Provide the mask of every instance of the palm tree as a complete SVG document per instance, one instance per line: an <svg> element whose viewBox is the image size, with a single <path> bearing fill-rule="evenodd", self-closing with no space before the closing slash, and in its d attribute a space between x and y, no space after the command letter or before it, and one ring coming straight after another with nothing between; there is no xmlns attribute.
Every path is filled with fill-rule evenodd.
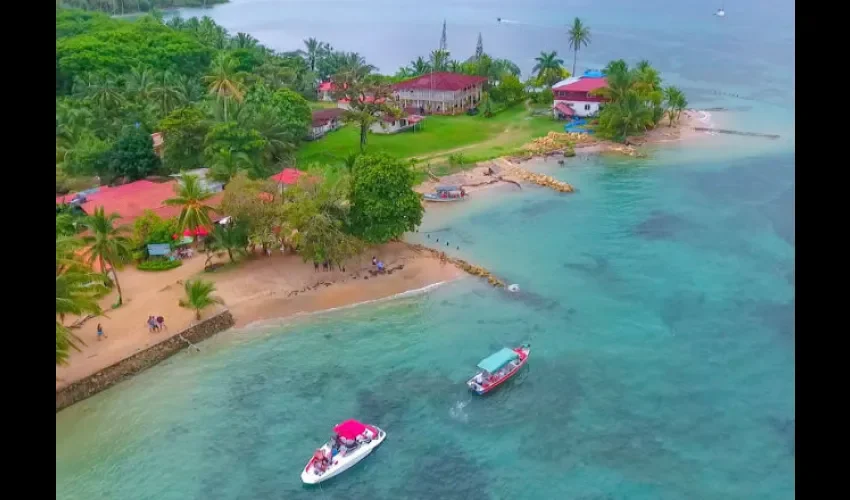
<svg viewBox="0 0 850 500"><path fill-rule="evenodd" d="M575 75L576 68L577 54L581 47L582 46L587 47L587 46L591 40L591 35L589 27L585 26L577 16L568 32L569 40L569 46L574 52L574 61L572 70L572 74Z"/></svg>
<svg viewBox="0 0 850 500"><path fill-rule="evenodd" d="M65 316L71 314L75 315L90 314L98 315L102 312L97 300L108 290L104 283L104 278L101 274L92 272L75 253L80 247L82 242L76 238L65 236L57 236L56 247L56 364L63 364L67 362L68 355L71 348L79 350L78 344L85 343L63 324Z"/></svg>
<svg viewBox="0 0 850 500"><path fill-rule="evenodd" d="M338 71L343 74L345 80L360 81L373 71L377 69L374 65L368 64L363 56L356 52L351 52L349 53L345 53L341 60L342 64Z"/></svg>
<svg viewBox="0 0 850 500"><path fill-rule="evenodd" d="M664 95L667 106L667 110L669 121L669 125L672 126L673 121L678 118L682 110L686 108L688 104L687 100L683 92L678 88L674 86L669 86L664 89Z"/></svg>
<svg viewBox="0 0 850 500"><path fill-rule="evenodd" d="M209 227L211 224L210 213L216 210L209 206L203 203L212 197L213 193L205 189L201 183L198 176L188 174L182 176L181 180L174 188L176 197L164 201L165 205L182 207L178 220L178 225L181 231L186 229L195 230L199 227Z"/></svg>
<svg viewBox="0 0 850 500"><path fill-rule="evenodd" d="M187 280L184 284L184 290L187 298L179 300L179 306L195 311L197 320L201 320L201 311L206 308L215 304L224 304L224 301L219 297L212 295L216 290L214 283L205 281L199 279L197 280Z"/></svg>
<svg viewBox="0 0 850 500"><path fill-rule="evenodd" d="M629 71L628 64L622 59L617 59L609 62L603 70L603 74L608 75L614 73L625 73Z"/></svg>
<svg viewBox="0 0 850 500"><path fill-rule="evenodd" d="M237 62L233 57L225 53L220 53L218 57L213 61L210 74L202 78L209 86L209 94L214 96L224 103L224 118L227 122L228 101L233 100L241 103L244 99L245 87L244 85L245 73L237 71Z"/></svg>
<svg viewBox="0 0 850 500"><path fill-rule="evenodd" d="M315 71L317 61L322 55L323 47L323 43L312 37L303 41L306 49L305 55L310 71Z"/></svg>
<svg viewBox="0 0 850 500"><path fill-rule="evenodd" d="M532 70L538 74L538 79L545 82L550 85L559 79L562 73L563 60L558 58L556 50L549 53L541 52L540 56L535 58L536 63Z"/></svg>
<svg viewBox="0 0 850 500"><path fill-rule="evenodd" d="M114 79L110 77L102 78L96 75L90 73L83 77L76 77L73 87L73 92L92 102L98 107L108 109L116 109L124 103L125 99L121 88Z"/></svg>
<svg viewBox="0 0 850 500"><path fill-rule="evenodd" d="M632 132L645 129L646 125L651 122L652 116L652 110L644 104L636 92L630 90L625 97L615 104L616 113L616 117L623 131L622 135L624 139Z"/></svg>
<svg viewBox="0 0 850 500"><path fill-rule="evenodd" d="M225 183L229 182L240 170L251 170L253 167L253 161L245 152L234 152L232 148L227 150L222 150L217 153L210 166L210 176L215 180Z"/></svg>
<svg viewBox="0 0 850 500"><path fill-rule="evenodd" d="M615 102L625 97L626 93L633 89L636 79L636 72L628 70L628 65L623 60L613 61L604 70L607 80L607 86L596 90L591 93L605 97Z"/></svg>
<svg viewBox="0 0 850 500"><path fill-rule="evenodd" d="M426 73L430 71L430 66L428 62L423 57L419 56L416 60L411 61L409 68L412 73L411 77L412 76L418 76Z"/></svg>
<svg viewBox="0 0 850 500"><path fill-rule="evenodd" d="M113 223L121 217L118 213L105 214L103 207L97 206L93 214L82 219L81 224L90 232L81 240L89 247L84 254L90 266L97 262L104 276L108 277L108 265L112 270L115 285L118 292L118 305L123 304L123 296L118 278L117 271L124 263L130 259L132 244L130 238L124 235L127 229L123 226L115 227Z"/></svg>
<svg viewBox="0 0 850 500"><path fill-rule="evenodd" d="M456 60L452 60L447 64L448 71L455 73L460 73L462 72L463 64Z"/></svg>
<svg viewBox="0 0 850 500"><path fill-rule="evenodd" d="M244 120L247 127L256 131L267 141L263 153L264 165L271 165L284 159L295 149L295 145L300 138L292 136L290 131L285 128L277 112L270 109L262 108L248 114ZM256 177L263 177L263 171L255 170Z"/></svg>
<svg viewBox="0 0 850 500"><path fill-rule="evenodd" d="M430 69L436 72L446 71L450 55L449 51L443 50L438 49L431 52L429 57L430 59Z"/></svg>
<svg viewBox="0 0 850 500"><path fill-rule="evenodd" d="M239 32L231 41L231 45L235 48L240 49L250 48L254 48L259 44L258 40L249 34Z"/></svg>
<svg viewBox="0 0 850 500"><path fill-rule="evenodd" d="M156 104L159 109L160 116L165 116L175 109L186 103L186 96L182 90L183 83L178 76L167 70L158 75L150 85L148 91L151 98Z"/></svg>
<svg viewBox="0 0 850 500"><path fill-rule="evenodd" d="M125 77L125 86L126 90L134 94L141 99L144 99L148 97L148 91L150 88L154 77L154 73L149 67L132 67L129 73Z"/></svg>
<svg viewBox="0 0 850 500"><path fill-rule="evenodd" d="M227 253L231 262L235 262L234 253L243 254L248 244L248 234L244 226L237 222L232 222L226 225L215 224L213 230L209 235L205 241L206 250L212 251L225 250Z"/></svg>

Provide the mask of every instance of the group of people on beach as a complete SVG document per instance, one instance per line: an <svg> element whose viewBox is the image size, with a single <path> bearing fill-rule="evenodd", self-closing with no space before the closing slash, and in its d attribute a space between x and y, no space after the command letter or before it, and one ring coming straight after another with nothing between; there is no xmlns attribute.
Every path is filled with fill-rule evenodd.
<svg viewBox="0 0 850 500"><path fill-rule="evenodd" d="M164 317L160 316L150 315L147 320L147 325L150 333L161 331L167 328L164 321Z"/></svg>

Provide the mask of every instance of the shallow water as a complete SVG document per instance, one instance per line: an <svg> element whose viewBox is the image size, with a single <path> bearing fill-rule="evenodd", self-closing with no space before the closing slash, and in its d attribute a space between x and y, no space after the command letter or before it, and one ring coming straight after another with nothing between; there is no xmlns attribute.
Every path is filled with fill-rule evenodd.
<svg viewBox="0 0 850 500"><path fill-rule="evenodd" d="M648 160L578 156L561 167L552 162L529 165L574 184L580 192L568 196L533 187L475 196L462 206L436 207L411 240L435 246L484 266L522 288L517 294L491 288L476 279L463 279L414 296L227 333L204 342L199 353L185 352L134 378L56 415L57 499L315 498L428 499L578 498L679 499L794 498L795 434L795 256L793 104L751 102L750 108L716 117L750 129L772 127L784 136L777 141L718 136L691 146L670 145L656 149ZM361 464L317 490L300 485L300 469L337 422L352 416L387 429L388 440ZM472 398L463 385L477 361L500 347L526 341L532 344L531 358L523 373L487 398ZM772 83L742 76L734 85L756 95ZM702 106L741 105L740 99L705 97L691 100ZM693 22L693 11L670 10L669 21ZM620 33L641 40L652 19L645 23ZM681 71L695 82L706 77L688 64ZM246 12L268 2L239 2ZM738 52L736 63L746 67L748 53ZM793 75L783 91L793 96ZM485 12L493 6L466 3Z"/></svg>

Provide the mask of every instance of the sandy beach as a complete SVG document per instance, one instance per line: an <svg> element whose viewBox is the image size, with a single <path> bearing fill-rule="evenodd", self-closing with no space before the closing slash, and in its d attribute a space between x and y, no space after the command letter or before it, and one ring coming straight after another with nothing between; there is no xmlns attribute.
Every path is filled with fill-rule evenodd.
<svg viewBox="0 0 850 500"><path fill-rule="evenodd" d="M444 263L430 254L418 251L403 243L397 242L380 246L345 264L345 270L316 271L311 263L304 263L300 256L275 252L270 256L257 254L246 258L236 266L225 266L214 272L204 272L205 256L199 255L185 261L181 267L163 272L143 272L130 265L118 272L126 302L119 309L109 310L118 295L114 292L102 300L104 316L87 320L75 332L85 343L79 352L72 350L68 365L56 367L56 386L57 390L168 338L195 322L194 313L178 306L185 280L201 277L216 283L217 293L234 316L238 328L257 321L331 309L384 298L464 276L464 272L451 263ZM477 167L419 185L416 190L423 193L432 191L439 184L463 185L469 193L522 182L500 172L500 160L480 163ZM706 112L689 110L683 112L679 126L669 127L663 124L635 144L656 144L710 137L710 133L694 130L694 127L712 127L711 115ZM582 146L581 153L603 153L622 146L606 141L596 141ZM151 315L165 317L167 330L150 333L145 321ZM388 273L375 276L371 262L372 254L384 261ZM106 337L98 342L95 330L98 324L102 325ZM217 310L210 307L201 317L213 315ZM81 318L66 318L66 324L72 324ZM213 261L227 263L227 257ZM488 174L488 168L493 168L494 174Z"/></svg>
<svg viewBox="0 0 850 500"><path fill-rule="evenodd" d="M144 272L129 266L118 272L126 301L120 308L106 311L103 317L90 319L74 332L86 343L79 352L72 350L68 365L56 367L56 386L57 390L170 337L195 322L194 313L179 306L178 301L183 295L183 281L197 277L216 282L217 292L235 318L237 328L257 321L325 310L383 298L461 277L465 274L453 265L444 263L427 253L419 252L403 243L390 243L378 247L346 264L345 271L315 271L312 263L304 263L300 256L276 252L269 256L258 254L247 258L237 266L222 268L214 272L204 272L205 257L201 255L185 260L182 267L162 272ZM165 317L167 330L150 333L145 322L150 314ZM387 272L376 276L370 261L373 254L384 262ZM117 300L114 292L100 302L105 310ZM106 338L97 341L96 330L98 324L102 325ZM202 317L212 316L217 311L211 308L203 313ZM66 318L66 324L73 324L78 318Z"/></svg>

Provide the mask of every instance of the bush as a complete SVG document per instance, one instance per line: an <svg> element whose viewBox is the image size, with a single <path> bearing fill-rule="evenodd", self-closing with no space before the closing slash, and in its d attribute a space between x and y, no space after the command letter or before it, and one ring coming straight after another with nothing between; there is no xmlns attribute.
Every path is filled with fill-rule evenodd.
<svg viewBox="0 0 850 500"><path fill-rule="evenodd" d="M173 269L181 266L183 261L175 260L174 261L168 260L151 260L140 263L136 268L143 271L163 271Z"/></svg>

